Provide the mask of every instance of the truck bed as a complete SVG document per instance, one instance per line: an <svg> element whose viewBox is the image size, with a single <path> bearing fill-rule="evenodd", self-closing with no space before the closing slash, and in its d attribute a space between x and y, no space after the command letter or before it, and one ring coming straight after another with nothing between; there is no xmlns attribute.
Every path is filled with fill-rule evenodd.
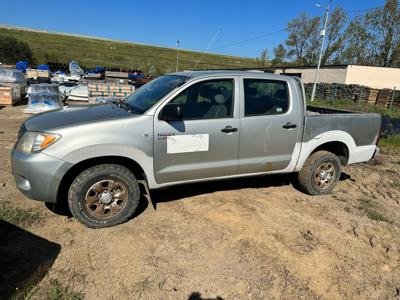
<svg viewBox="0 0 400 300"><path fill-rule="evenodd" d="M347 132L351 136L352 136L357 146L373 145L376 140L378 133L379 135L382 120L380 115L375 113L365 113L346 110L340 110L308 106L305 115L304 129L303 142L306 142L325 132L330 131L339 130Z"/></svg>

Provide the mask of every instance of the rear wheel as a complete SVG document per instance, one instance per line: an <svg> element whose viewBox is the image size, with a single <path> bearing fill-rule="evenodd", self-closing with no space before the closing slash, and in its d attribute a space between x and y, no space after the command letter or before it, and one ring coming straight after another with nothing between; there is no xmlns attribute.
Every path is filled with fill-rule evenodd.
<svg viewBox="0 0 400 300"><path fill-rule="evenodd" d="M110 164L102 164L87 169L77 176L71 185L68 196L68 204L73 216L86 226L92 228L101 228L116 225L124 222L133 215L139 203L140 195L140 190L136 179L132 172L126 168L120 165Z"/></svg>
<svg viewBox="0 0 400 300"><path fill-rule="evenodd" d="M338 157L332 153L327 151L319 151L312 154L307 160L304 165L302 169L298 174L298 179L301 189L305 192L311 195L320 195L330 193L335 186L339 180L341 172L341 165L340 161Z"/></svg>

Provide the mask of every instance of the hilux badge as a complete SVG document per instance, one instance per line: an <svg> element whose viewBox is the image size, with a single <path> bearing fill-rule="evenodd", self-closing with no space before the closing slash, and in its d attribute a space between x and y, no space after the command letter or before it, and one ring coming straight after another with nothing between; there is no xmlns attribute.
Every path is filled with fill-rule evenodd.
<svg viewBox="0 0 400 300"><path fill-rule="evenodd" d="M175 133L171 132L168 132L164 133L158 133L158 140L166 139L168 136L175 136Z"/></svg>

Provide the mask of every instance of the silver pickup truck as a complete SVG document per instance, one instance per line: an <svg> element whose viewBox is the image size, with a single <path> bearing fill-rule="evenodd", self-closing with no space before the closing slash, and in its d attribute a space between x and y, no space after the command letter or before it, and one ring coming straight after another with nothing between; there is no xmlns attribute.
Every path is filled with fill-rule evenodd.
<svg viewBox="0 0 400 300"><path fill-rule="evenodd" d="M138 207L141 192L177 184L265 174L298 172L299 185L303 191L312 195L328 194L338 181L341 171L341 165L345 165L368 161L376 154L381 122L381 115L349 112L330 114L318 109L307 110L303 85L298 78L254 72L218 71L177 72L162 76L145 85L122 101L106 104L69 107L31 117L21 127L17 141L12 151L12 171L18 188L28 197L50 203L68 202L69 209L76 218L88 227L97 228L115 225L128 220Z"/></svg>

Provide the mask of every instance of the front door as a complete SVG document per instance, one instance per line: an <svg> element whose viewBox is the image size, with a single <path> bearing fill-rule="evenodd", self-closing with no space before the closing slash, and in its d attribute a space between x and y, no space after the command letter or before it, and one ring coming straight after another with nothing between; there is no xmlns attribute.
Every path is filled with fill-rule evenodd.
<svg viewBox="0 0 400 300"><path fill-rule="evenodd" d="M284 170L291 162L296 143L298 140L301 126L301 118L302 114L298 104L291 96L290 89L288 82L281 80L257 78L243 78L243 91L244 111L241 117L240 146L239 155L239 174L254 173L258 173Z"/></svg>
<svg viewBox="0 0 400 300"><path fill-rule="evenodd" d="M231 175L237 174L238 163L239 129L238 111L235 104L238 80L234 78L222 78L224 79L206 80L197 82L188 87L167 103L164 107L171 105L180 105L182 109L183 119L179 121L169 121L159 120L158 116L161 110L157 110L154 120L154 164L155 176L157 183L175 182Z"/></svg>

